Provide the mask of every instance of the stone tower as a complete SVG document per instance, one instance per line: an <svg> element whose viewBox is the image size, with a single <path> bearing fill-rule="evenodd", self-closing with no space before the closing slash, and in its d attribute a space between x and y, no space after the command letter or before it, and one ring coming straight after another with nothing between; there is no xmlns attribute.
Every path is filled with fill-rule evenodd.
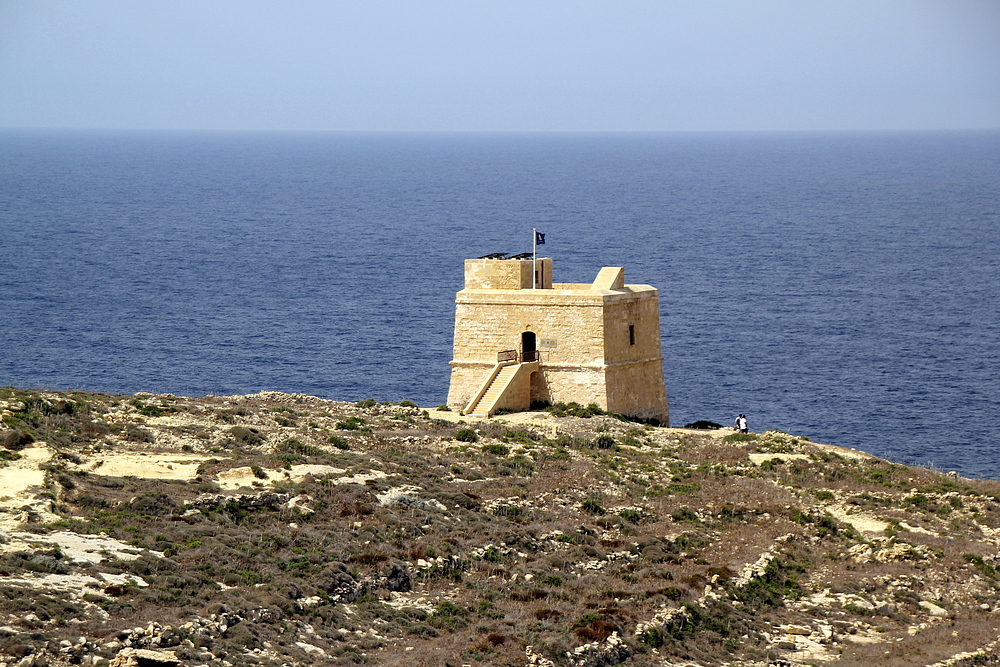
<svg viewBox="0 0 1000 667"><path fill-rule="evenodd" d="M611 412L669 424L669 412L663 376L657 289L647 285L625 285L623 268L605 266L592 284L552 283L552 259L538 258L533 275L531 259L482 259L465 260L465 288L457 293L452 368L448 406L484 418L502 408L524 411L534 402L595 404Z"/></svg>

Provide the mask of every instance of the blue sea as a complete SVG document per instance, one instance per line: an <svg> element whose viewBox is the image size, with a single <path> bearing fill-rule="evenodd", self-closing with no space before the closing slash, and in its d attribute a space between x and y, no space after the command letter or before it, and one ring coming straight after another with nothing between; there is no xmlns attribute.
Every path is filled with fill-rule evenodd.
<svg viewBox="0 0 1000 667"><path fill-rule="evenodd" d="M463 260L494 252L530 252L533 227L545 233L556 282L590 282L604 265L625 267L626 281L659 287L665 375L673 425L704 419L730 425L738 411L748 415L751 430L776 429L906 462L974 476L1000 479L1000 132L886 134L266 134L7 131L0 133L0 385L126 393L142 391L198 396L278 390L341 400L411 400L434 407L447 398L455 293L463 284Z"/></svg>

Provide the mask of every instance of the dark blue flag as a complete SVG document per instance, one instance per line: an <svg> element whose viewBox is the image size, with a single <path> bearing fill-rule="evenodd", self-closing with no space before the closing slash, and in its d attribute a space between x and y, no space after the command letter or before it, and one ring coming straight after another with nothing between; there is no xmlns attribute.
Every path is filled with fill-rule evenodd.
<svg viewBox="0 0 1000 667"><path fill-rule="evenodd" d="M545 244L545 234L537 231L535 233L535 245L541 245Z"/></svg>

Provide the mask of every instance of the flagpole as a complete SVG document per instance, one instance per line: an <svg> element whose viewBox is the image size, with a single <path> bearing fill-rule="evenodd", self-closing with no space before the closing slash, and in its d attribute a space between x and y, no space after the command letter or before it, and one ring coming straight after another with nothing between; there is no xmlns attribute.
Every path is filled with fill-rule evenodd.
<svg viewBox="0 0 1000 667"><path fill-rule="evenodd" d="M536 267L537 257L537 229L533 228L533 259L532 274L533 278L532 283L532 289L537 289L537 271Z"/></svg>

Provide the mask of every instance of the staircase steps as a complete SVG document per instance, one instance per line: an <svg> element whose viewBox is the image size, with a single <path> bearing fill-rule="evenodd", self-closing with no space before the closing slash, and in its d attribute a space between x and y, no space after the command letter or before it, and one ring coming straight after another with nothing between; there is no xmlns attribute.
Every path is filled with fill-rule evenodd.
<svg viewBox="0 0 1000 667"><path fill-rule="evenodd" d="M515 364L504 367L496 374L489 387L472 409L471 415L477 417L484 418L488 418L490 414L490 410L496 401L506 388L509 382L517 372L519 366Z"/></svg>

